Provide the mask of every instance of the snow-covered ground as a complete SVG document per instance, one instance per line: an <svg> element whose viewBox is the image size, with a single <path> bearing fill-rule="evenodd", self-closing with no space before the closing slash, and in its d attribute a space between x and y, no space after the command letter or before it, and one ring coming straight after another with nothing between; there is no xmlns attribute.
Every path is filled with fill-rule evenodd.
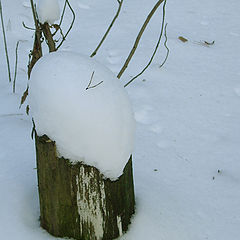
<svg viewBox="0 0 240 240"><path fill-rule="evenodd" d="M137 135L134 156L134 167L137 208L128 233L119 239L124 240L238 240L240 233L240 178L239 174L240 166L240 62L239 58L240 48L240 37L239 16L240 2L233 0L228 1L168 0L166 14L168 42L170 54L165 66L158 69L167 52L162 43L152 65L145 73L126 88L132 101L137 125ZM8 79L2 34L0 40L1 57L0 62L1 73L0 86L0 239L6 240L25 239L45 240L55 239L39 227L39 205L38 200L34 143L31 139L32 121L25 113L25 105L19 110L21 96L27 86L26 66L33 39L33 31L22 28L22 21L31 28L33 24L29 0L2 1L12 72L14 68L16 42L20 39L16 93L12 94L12 84L8 84ZM101 0L70 0L76 14L76 22L68 38L62 46L62 50L68 50L90 55L96 46L116 11L118 6L117 1ZM140 27L156 0L125 0L120 16L106 41L95 58L117 74L132 46ZM144 67L152 53L160 31L162 14L160 8L145 32L135 56L120 81L124 84ZM65 31L72 17L68 11L64 26ZM185 44L179 40L180 35L189 40ZM207 46L204 41L210 42L215 41L213 45ZM65 1L61 0L61 9Z"/></svg>

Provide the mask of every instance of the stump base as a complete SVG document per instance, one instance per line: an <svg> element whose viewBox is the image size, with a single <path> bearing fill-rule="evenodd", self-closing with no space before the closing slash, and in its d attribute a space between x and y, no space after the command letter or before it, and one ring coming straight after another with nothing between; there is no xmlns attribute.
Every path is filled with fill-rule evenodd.
<svg viewBox="0 0 240 240"><path fill-rule="evenodd" d="M133 213L135 204L133 179L132 164L132 159L131 157L126 165L123 173L118 180L114 181L104 178L97 168L80 163L73 164L67 159L57 157L56 147L55 142L50 140L46 135L40 137L36 135L36 147L38 182L40 205L40 218L41 226L51 234L57 237L65 237L74 238L78 240L110 240L118 237L127 231L130 220Z"/></svg>

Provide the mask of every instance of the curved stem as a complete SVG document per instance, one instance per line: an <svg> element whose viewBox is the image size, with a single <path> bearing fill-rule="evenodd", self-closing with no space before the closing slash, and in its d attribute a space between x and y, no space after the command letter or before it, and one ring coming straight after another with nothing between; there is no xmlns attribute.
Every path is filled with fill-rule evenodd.
<svg viewBox="0 0 240 240"><path fill-rule="evenodd" d="M2 7L1 0L0 1L0 11L1 19L2 29L4 41L5 53L6 57L7 65L8 70L9 82L11 82L11 75L10 66L8 53L7 44L6 36L5 31L4 22L3 18Z"/></svg>
<svg viewBox="0 0 240 240"><path fill-rule="evenodd" d="M169 49L167 45L167 40L168 40L166 31L167 27L167 23L166 22L165 29L165 34L164 32L165 40L164 45L167 50L167 53L165 58L161 65L158 67L160 68L165 64L169 55L170 50Z"/></svg>

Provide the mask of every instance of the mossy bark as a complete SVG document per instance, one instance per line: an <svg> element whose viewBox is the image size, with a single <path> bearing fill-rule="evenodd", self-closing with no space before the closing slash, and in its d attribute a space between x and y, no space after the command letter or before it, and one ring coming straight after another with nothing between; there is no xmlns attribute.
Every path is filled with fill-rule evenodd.
<svg viewBox="0 0 240 240"><path fill-rule="evenodd" d="M37 163L38 181L40 205L40 218L41 226L54 236L74 238L80 240L110 240L119 237L127 230L130 223L130 219L134 211L135 204L132 165L132 159L131 157L125 167L123 174L118 180L114 181L107 179L94 167L86 165L82 163L73 164L67 159L57 157L55 142L51 141L46 135L39 137L36 134L36 147Z"/></svg>

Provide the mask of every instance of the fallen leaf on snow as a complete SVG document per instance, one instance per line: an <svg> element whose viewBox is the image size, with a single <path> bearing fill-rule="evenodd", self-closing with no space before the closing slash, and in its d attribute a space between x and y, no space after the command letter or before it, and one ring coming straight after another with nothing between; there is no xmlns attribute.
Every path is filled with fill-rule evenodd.
<svg viewBox="0 0 240 240"><path fill-rule="evenodd" d="M187 42L189 40L183 37L184 36L179 36L178 39L183 42Z"/></svg>

